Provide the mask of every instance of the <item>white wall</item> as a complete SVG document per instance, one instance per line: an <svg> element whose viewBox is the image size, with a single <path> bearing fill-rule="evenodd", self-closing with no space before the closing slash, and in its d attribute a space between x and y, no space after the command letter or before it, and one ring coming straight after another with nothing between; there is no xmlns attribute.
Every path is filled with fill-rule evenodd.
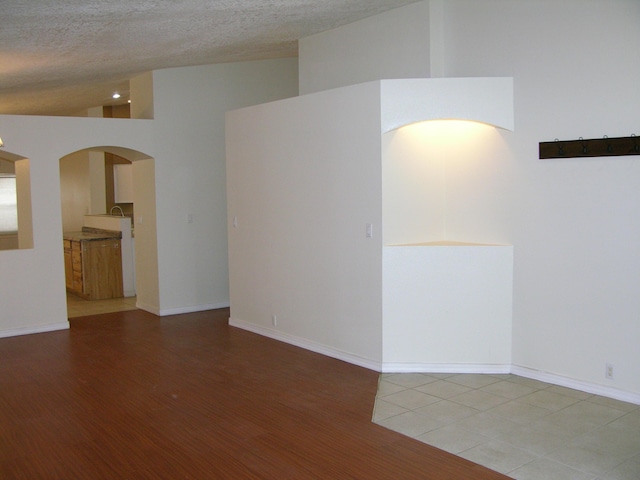
<svg viewBox="0 0 640 480"><path fill-rule="evenodd" d="M370 366L380 364L382 351L381 218L380 99L379 82L359 88L344 88L230 112L227 116L227 160L231 313L231 323L319 351ZM373 223L373 238L366 238L366 223ZM238 227L233 227L234 216Z"/></svg>
<svg viewBox="0 0 640 480"><path fill-rule="evenodd" d="M129 83L131 103L130 106L130 114L131 118L140 119L154 119L154 103L153 80L153 72L146 72L131 79Z"/></svg>
<svg viewBox="0 0 640 480"><path fill-rule="evenodd" d="M84 215L90 214L90 208L92 197L92 192L90 178L90 172L89 151L82 151L80 152L75 152L60 159L61 203L62 213L63 231L80 231L83 225ZM104 169L104 156L103 158L103 171Z"/></svg>
<svg viewBox="0 0 640 480"><path fill-rule="evenodd" d="M107 213L106 208L106 185L105 162L105 156L103 151L89 151L88 154L89 170L90 192L91 201L90 202L89 213L94 214L100 214Z"/></svg>
<svg viewBox="0 0 640 480"><path fill-rule="evenodd" d="M447 152L444 230L448 239L514 245L514 258L512 362L517 373L537 374L578 387L616 391L636 401L640 392L640 298L636 291L640 281L640 227L638 183L640 168L637 157L538 161L538 141L636 134L640 95L640 65L628 55L640 41L640 4L635 0L617 0L606 2L527 0L516 2L508 0L438 0L404 8L426 8L430 18L415 16L409 22L412 38L421 44L420 52L403 59L410 65L395 66L390 73L370 67L377 61L388 66L385 50L377 48L376 35L369 26L375 24L382 37L385 31L387 14L300 41L300 76L302 93L371 79L371 75L402 76L412 69L422 73L426 64L438 63L438 73L448 77L513 76L515 91L515 133L494 132L487 136L471 161L463 149ZM422 26L430 32L430 40L416 32L414 18L424 19ZM435 30L439 59L425 62L424 51L432 54ZM614 364L614 379L604 379L605 362ZM399 24L389 18L389 32ZM342 40L348 42L343 50L336 47ZM357 48L366 48L368 40L372 48L364 53ZM281 190L270 190L276 200ZM277 201L265 196L261 203ZM401 15L408 10L400 9L392 14ZM334 118L342 119L342 108ZM257 321L268 324L268 317ZM273 159L271 152L262 157ZM432 16L436 4L437 19Z"/></svg>
<svg viewBox="0 0 640 480"><path fill-rule="evenodd" d="M106 213L106 194L104 153L100 151L92 151L84 150L69 154L60 160L61 199L62 207L63 231L78 231L82 229L84 215L91 214L101 214Z"/></svg>
<svg viewBox="0 0 640 480"><path fill-rule="evenodd" d="M445 220L445 198L446 190L444 153L431 146L420 133L420 124L406 126L383 135L382 175L383 207L383 240L385 245L438 241L446 239Z"/></svg>
<svg viewBox="0 0 640 480"><path fill-rule="evenodd" d="M230 109L297 94L297 61L293 59L178 69L154 73L155 120L13 116L0 116L0 126L5 144L2 155L14 160L24 157L30 172L33 227L33 248L0 252L0 306L0 337L68 327L63 264L60 171L59 159L69 153L96 146L117 146L108 150L125 157L134 150L143 153L134 157L134 177L144 178L144 195L151 195L151 200L136 198L136 214L143 213L144 225L136 225L136 263L138 270L138 302L141 307L157 313L171 313L177 310L200 309L228 303L224 138L224 112ZM152 83L147 76L140 76L135 88ZM186 224L186 213L193 213L194 224ZM149 106L141 105L141 115L150 114ZM156 202L158 210L158 241L156 245ZM156 271L155 256L159 256L160 269ZM139 260L147 258L143 269Z"/></svg>
<svg viewBox="0 0 640 480"><path fill-rule="evenodd" d="M227 236L224 116L226 111L247 106L297 95L297 59L280 59L276 60L169 69L153 72L154 108L154 144L158 152L155 158L156 200L160 289L159 314L177 313L229 306ZM193 223L187 222L190 215Z"/></svg>
<svg viewBox="0 0 640 480"><path fill-rule="evenodd" d="M0 126L5 144L2 155L20 156L28 159L27 169L30 181L33 240L32 248L0 252L0 283L4 286L0 291L0 336L6 336L68 327L66 305L62 240L61 194L60 185L60 158L72 152L97 145L119 145L152 154L153 150L151 123L146 121L59 117L13 116L2 115L0 119Z"/></svg>
<svg viewBox="0 0 640 480"><path fill-rule="evenodd" d="M305 94L375 80L397 78L414 78L428 77L430 72L429 25L429 2L418 2L413 4L386 12L345 26L304 38L299 40L299 63L300 93Z"/></svg>
<svg viewBox="0 0 640 480"><path fill-rule="evenodd" d="M159 313L160 297L159 291L158 250L156 212L155 158L136 160L133 164L134 203L136 223L134 227L135 243L134 253L136 302L137 307L150 312Z"/></svg>
<svg viewBox="0 0 640 480"><path fill-rule="evenodd" d="M428 244L383 247L383 371L462 372L509 373L511 364L513 247L436 242Z"/></svg>
<svg viewBox="0 0 640 480"><path fill-rule="evenodd" d="M538 161L538 142L567 139L625 136L638 131L640 62L630 61L630 53L640 42L640 3L635 0L618 0L603 2L566 1L452 0L445 3L445 67L447 76L506 75L514 76L516 132L492 144L493 150L482 163L453 166L449 171L447 222L449 234L472 236L478 241L514 244L513 364L579 381L640 393L640 296L637 289L640 284L640 209L640 156ZM614 380L605 379L605 362L614 364Z"/></svg>
<svg viewBox="0 0 640 480"><path fill-rule="evenodd" d="M512 91L510 79L458 79L443 86L443 79L412 79L369 82L227 113L227 149L228 213L232 226L229 237L232 324L376 369L387 367L380 362L415 366L444 361L421 339L423 331L463 319L449 329L455 334L471 322L485 332L483 354L446 346L448 363L510 364L512 262L510 254L504 257L506 274L494 275L494 282L472 280L488 269L486 260L448 274L468 278L468 283L454 291L472 291L466 286L480 283L470 304L453 319L439 314L448 307L436 307L438 320L423 311L425 293L419 286L443 278L404 274L403 258L383 262L382 244L420 242L445 239L445 183L442 151L430 148L423 135L412 136L416 128L383 134L386 130L427 118L451 117L459 108L442 108L444 96L465 104L472 118L493 118L495 122L512 124ZM491 302L491 309L476 300L486 291L503 302ZM414 260L428 271L431 257L417 256ZM405 328L417 318L422 322L422 330ZM414 284L409 303L404 295L408 283ZM445 305L456 295L448 287ZM455 267L468 264L468 258L481 258L467 255ZM467 89L482 97L481 102L469 95ZM373 235L367 238L367 223L371 223ZM491 356L484 351L498 349L501 353ZM437 130L435 138L439 143L444 132ZM480 108L478 103L490 103L490 109ZM388 331L397 339L387 343ZM492 287L503 279L500 290ZM465 142L475 140L467 133ZM507 91L495 93L498 86ZM461 254L467 249L455 248Z"/></svg>

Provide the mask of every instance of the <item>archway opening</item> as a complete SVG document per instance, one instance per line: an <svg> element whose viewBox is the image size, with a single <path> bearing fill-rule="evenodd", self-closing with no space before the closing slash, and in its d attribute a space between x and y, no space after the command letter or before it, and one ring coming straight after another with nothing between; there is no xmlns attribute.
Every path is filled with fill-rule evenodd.
<svg viewBox="0 0 640 480"><path fill-rule="evenodd" d="M63 244L70 249L65 251L65 282L67 293L67 314L71 317L139 308L152 311L158 300L158 278L155 197L155 170L154 159L141 152L122 147L108 146L95 146L70 153L60 159L60 186L63 227ZM81 233L97 230L119 231L120 259L122 266L122 293L111 299L91 299L83 282L75 286L71 283L73 275L85 274L85 266L79 267L76 259L77 272L73 272L72 243L67 244L70 239L83 240ZM111 271L100 264L95 271L106 272ZM88 263L89 259L90 253L86 253Z"/></svg>

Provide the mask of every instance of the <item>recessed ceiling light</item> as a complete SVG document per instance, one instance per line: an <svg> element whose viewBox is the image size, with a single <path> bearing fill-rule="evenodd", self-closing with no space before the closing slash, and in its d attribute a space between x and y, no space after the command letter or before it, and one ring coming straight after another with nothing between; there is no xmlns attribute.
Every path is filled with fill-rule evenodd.
<svg viewBox="0 0 640 480"><path fill-rule="evenodd" d="M112 98L116 99L120 98L120 94L116 92L112 95Z"/></svg>

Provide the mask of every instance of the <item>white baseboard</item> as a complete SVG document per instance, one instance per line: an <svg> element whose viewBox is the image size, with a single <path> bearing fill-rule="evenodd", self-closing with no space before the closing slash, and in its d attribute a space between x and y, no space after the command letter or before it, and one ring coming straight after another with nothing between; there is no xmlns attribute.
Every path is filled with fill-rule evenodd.
<svg viewBox="0 0 640 480"><path fill-rule="evenodd" d="M362 357L305 339L269 328L256 325L229 317L229 325L238 328L245 330L270 338L327 356L369 369L380 372L381 368L380 362Z"/></svg>
<svg viewBox="0 0 640 480"><path fill-rule="evenodd" d="M472 364L420 363L380 362L362 357L282 332L266 327L257 325L230 317L229 325L280 341L372 370L385 373L466 373L489 374L505 374L512 373L516 375L586 392L640 405L640 394L626 391L619 389L573 379L512 364Z"/></svg>
<svg viewBox="0 0 640 480"><path fill-rule="evenodd" d="M211 310L230 307L230 303L227 301L213 304L206 304L191 306L180 307L165 309L160 309L155 306L146 304L139 302L136 303L136 308L143 310L158 316L165 316Z"/></svg>
<svg viewBox="0 0 640 480"><path fill-rule="evenodd" d="M229 307L230 305L229 301L212 304L206 304L189 306L172 308L166 309L161 309L159 315L162 316L174 315L188 313L225 308Z"/></svg>
<svg viewBox="0 0 640 480"><path fill-rule="evenodd" d="M144 302L136 301L136 308L139 309L143 310L158 316L160 315L160 310L156 306L143 303Z"/></svg>
<svg viewBox="0 0 640 480"><path fill-rule="evenodd" d="M53 331L69 329L69 321L65 322L56 323L52 324L42 325L31 327L25 327L0 331L0 338L32 334L49 332Z"/></svg>
<svg viewBox="0 0 640 480"><path fill-rule="evenodd" d="M511 364L453 364L439 363L435 364L431 363L403 363L385 362L382 366L382 373L467 373L490 374L506 374L511 372Z"/></svg>
<svg viewBox="0 0 640 480"><path fill-rule="evenodd" d="M515 365L511 365L511 373L516 375L541 381L585 392L635 404L640 405L640 394L598 384L577 380L559 375L550 373Z"/></svg>

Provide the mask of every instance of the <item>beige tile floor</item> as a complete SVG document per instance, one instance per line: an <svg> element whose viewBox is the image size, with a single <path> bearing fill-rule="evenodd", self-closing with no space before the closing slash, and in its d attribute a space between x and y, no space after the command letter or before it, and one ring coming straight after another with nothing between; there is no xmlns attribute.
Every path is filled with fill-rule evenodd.
<svg viewBox="0 0 640 480"><path fill-rule="evenodd" d="M110 313L120 311L132 310L136 309L136 297L131 297L103 300L95 300L91 301L85 300L80 297L67 293L67 306L68 318L105 313Z"/></svg>
<svg viewBox="0 0 640 480"><path fill-rule="evenodd" d="M640 480L640 406L513 375L453 374L383 374L380 379L373 417L374 422L475 462L519 480Z"/></svg>

